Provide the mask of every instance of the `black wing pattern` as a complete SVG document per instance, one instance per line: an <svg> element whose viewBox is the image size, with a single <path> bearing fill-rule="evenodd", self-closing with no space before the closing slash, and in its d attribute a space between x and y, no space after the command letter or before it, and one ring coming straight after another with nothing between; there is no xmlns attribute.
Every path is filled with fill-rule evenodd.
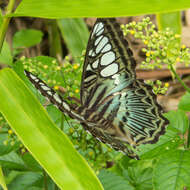
<svg viewBox="0 0 190 190"><path fill-rule="evenodd" d="M146 84L141 80L136 79L135 69L136 63L133 57L133 54L129 47L128 43L124 38L121 30L115 19L106 18L104 19L97 19L90 36L87 48L81 84L81 106L74 108L70 105L63 98L58 95L42 81L32 74L26 71L26 75L39 91L45 96L63 112L80 121L86 131L87 129L93 136L117 150L125 153L130 157L138 159L138 156L134 153L133 149L140 144L153 143L157 142L161 134L164 134L166 125L168 124L168 120L162 115L162 109L156 100L156 96L152 92L151 87Z"/></svg>
<svg viewBox="0 0 190 190"><path fill-rule="evenodd" d="M97 19L97 20L91 33L88 44L83 72L81 87L81 97L82 107L85 107L85 113L86 111L85 119L95 122L103 133L110 136L112 141L116 139L122 144L128 144L133 147L135 147L141 144L154 143L158 141L160 135L164 134L166 125L168 124L168 120L162 115L163 110L156 100L156 96L152 92L152 88L141 80L136 80L135 68L136 64L132 52L129 47L128 43L124 38L119 25L115 19ZM103 125L100 120L105 120Z"/></svg>

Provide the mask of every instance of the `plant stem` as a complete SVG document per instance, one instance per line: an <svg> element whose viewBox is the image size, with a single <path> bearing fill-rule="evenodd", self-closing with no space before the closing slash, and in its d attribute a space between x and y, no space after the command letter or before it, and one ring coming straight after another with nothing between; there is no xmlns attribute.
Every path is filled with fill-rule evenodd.
<svg viewBox="0 0 190 190"><path fill-rule="evenodd" d="M177 79L185 89L186 90L190 93L190 89L183 81L176 72L173 66L174 65L170 65L170 68L172 72Z"/></svg>
<svg viewBox="0 0 190 190"><path fill-rule="evenodd" d="M10 21L11 17L7 17L7 15L11 13L14 7L15 1L16 0L10 0L8 5L6 9L6 13L3 17L3 21L0 29L0 54L1 52L5 36L8 26L8 25Z"/></svg>
<svg viewBox="0 0 190 190"><path fill-rule="evenodd" d="M190 123L189 125L188 131L187 142L187 146L185 147L190 148Z"/></svg>
<svg viewBox="0 0 190 190"><path fill-rule="evenodd" d="M47 172L46 174L45 170L43 170L44 180L44 190L48 190L47 179Z"/></svg>

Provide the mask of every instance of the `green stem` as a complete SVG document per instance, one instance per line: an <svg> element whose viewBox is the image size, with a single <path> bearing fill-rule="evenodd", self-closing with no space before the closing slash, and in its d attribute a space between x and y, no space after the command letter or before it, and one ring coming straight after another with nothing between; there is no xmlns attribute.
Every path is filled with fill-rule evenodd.
<svg viewBox="0 0 190 190"><path fill-rule="evenodd" d="M187 148L190 148L190 123L189 125L188 131L187 144Z"/></svg>
<svg viewBox="0 0 190 190"><path fill-rule="evenodd" d="M2 49L2 48L6 32L7 32L8 25L10 21L11 17L7 17L8 14L12 13L13 7L14 9L15 0L10 0L6 10L6 14L3 16L3 20L0 30L0 54Z"/></svg>
<svg viewBox="0 0 190 190"><path fill-rule="evenodd" d="M44 180L44 190L48 190L47 177L47 172L46 174L45 170L43 170Z"/></svg>
<svg viewBox="0 0 190 190"><path fill-rule="evenodd" d="M186 90L190 93L190 89L183 81L176 72L174 67L172 66L174 65L170 65L170 68L172 72L177 79L185 89Z"/></svg>

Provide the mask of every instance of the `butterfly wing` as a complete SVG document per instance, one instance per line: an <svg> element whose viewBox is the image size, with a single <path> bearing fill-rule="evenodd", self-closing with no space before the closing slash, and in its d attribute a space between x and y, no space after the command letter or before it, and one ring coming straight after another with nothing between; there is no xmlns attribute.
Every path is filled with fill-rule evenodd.
<svg viewBox="0 0 190 190"><path fill-rule="evenodd" d="M98 97L93 97L94 92L96 95L96 90L100 90L101 87L104 92L104 94L108 94L114 87L119 85L118 89L123 88L132 82L135 78L135 74L134 70L136 65L135 61L132 56L132 52L129 48L128 43L124 38L121 30L119 25L114 18L110 19L97 19L90 36L87 48L84 66L83 65L83 70L81 86L81 103L87 107L90 107L89 103L94 101Z"/></svg>
<svg viewBox="0 0 190 190"><path fill-rule="evenodd" d="M133 148L143 143L155 143L158 139L160 135L164 133L165 127L168 123L167 119L163 117L161 108L156 101L156 96L152 93L152 89L142 81L136 80L135 71L136 64L131 51L126 40L124 38L119 26L114 19L97 19L89 39L84 66L81 87L81 102L82 106L74 109L71 105L60 96L56 94L54 90L49 87L41 80L31 73L25 71L26 75L39 91L61 110L62 112L66 113L72 118L79 120L85 129L89 131L93 136L105 143L111 145L114 149L119 150L134 158L138 159L138 156L133 152Z"/></svg>
<svg viewBox="0 0 190 190"><path fill-rule="evenodd" d="M162 115L162 108L157 104L156 97L152 92L152 88L144 83L143 81L136 79L135 70L135 61L132 52L129 48L127 41L124 38L121 29L114 19L97 19L90 36L87 48L81 86L81 98L82 106L85 107L85 111L84 116L86 120L97 124L96 130L100 130L102 135L111 138L104 138L104 142L110 144L115 141L115 148L117 144L123 152L121 144L135 147L141 144L154 143L158 140L159 136L165 132L165 128L169 121ZM128 154L131 155L127 147ZM98 139L100 134L97 134Z"/></svg>

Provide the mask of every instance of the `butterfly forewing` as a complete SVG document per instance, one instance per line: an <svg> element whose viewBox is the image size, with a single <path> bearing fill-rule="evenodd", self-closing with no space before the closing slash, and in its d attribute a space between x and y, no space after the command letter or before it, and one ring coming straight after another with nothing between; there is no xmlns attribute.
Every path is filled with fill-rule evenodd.
<svg viewBox="0 0 190 190"><path fill-rule="evenodd" d="M83 73L81 85L81 101L86 107L90 107L97 97L97 89L99 92L99 89L105 90L105 95L108 95L109 92L117 86L118 86L118 89L123 88L123 84L125 86L131 83L135 78L135 74L134 70L136 65L135 60L133 59L131 50L128 47L128 42L124 38L122 32L118 23L113 19L97 19L97 20L92 30L89 40L86 53L85 62L83 68Z"/></svg>

